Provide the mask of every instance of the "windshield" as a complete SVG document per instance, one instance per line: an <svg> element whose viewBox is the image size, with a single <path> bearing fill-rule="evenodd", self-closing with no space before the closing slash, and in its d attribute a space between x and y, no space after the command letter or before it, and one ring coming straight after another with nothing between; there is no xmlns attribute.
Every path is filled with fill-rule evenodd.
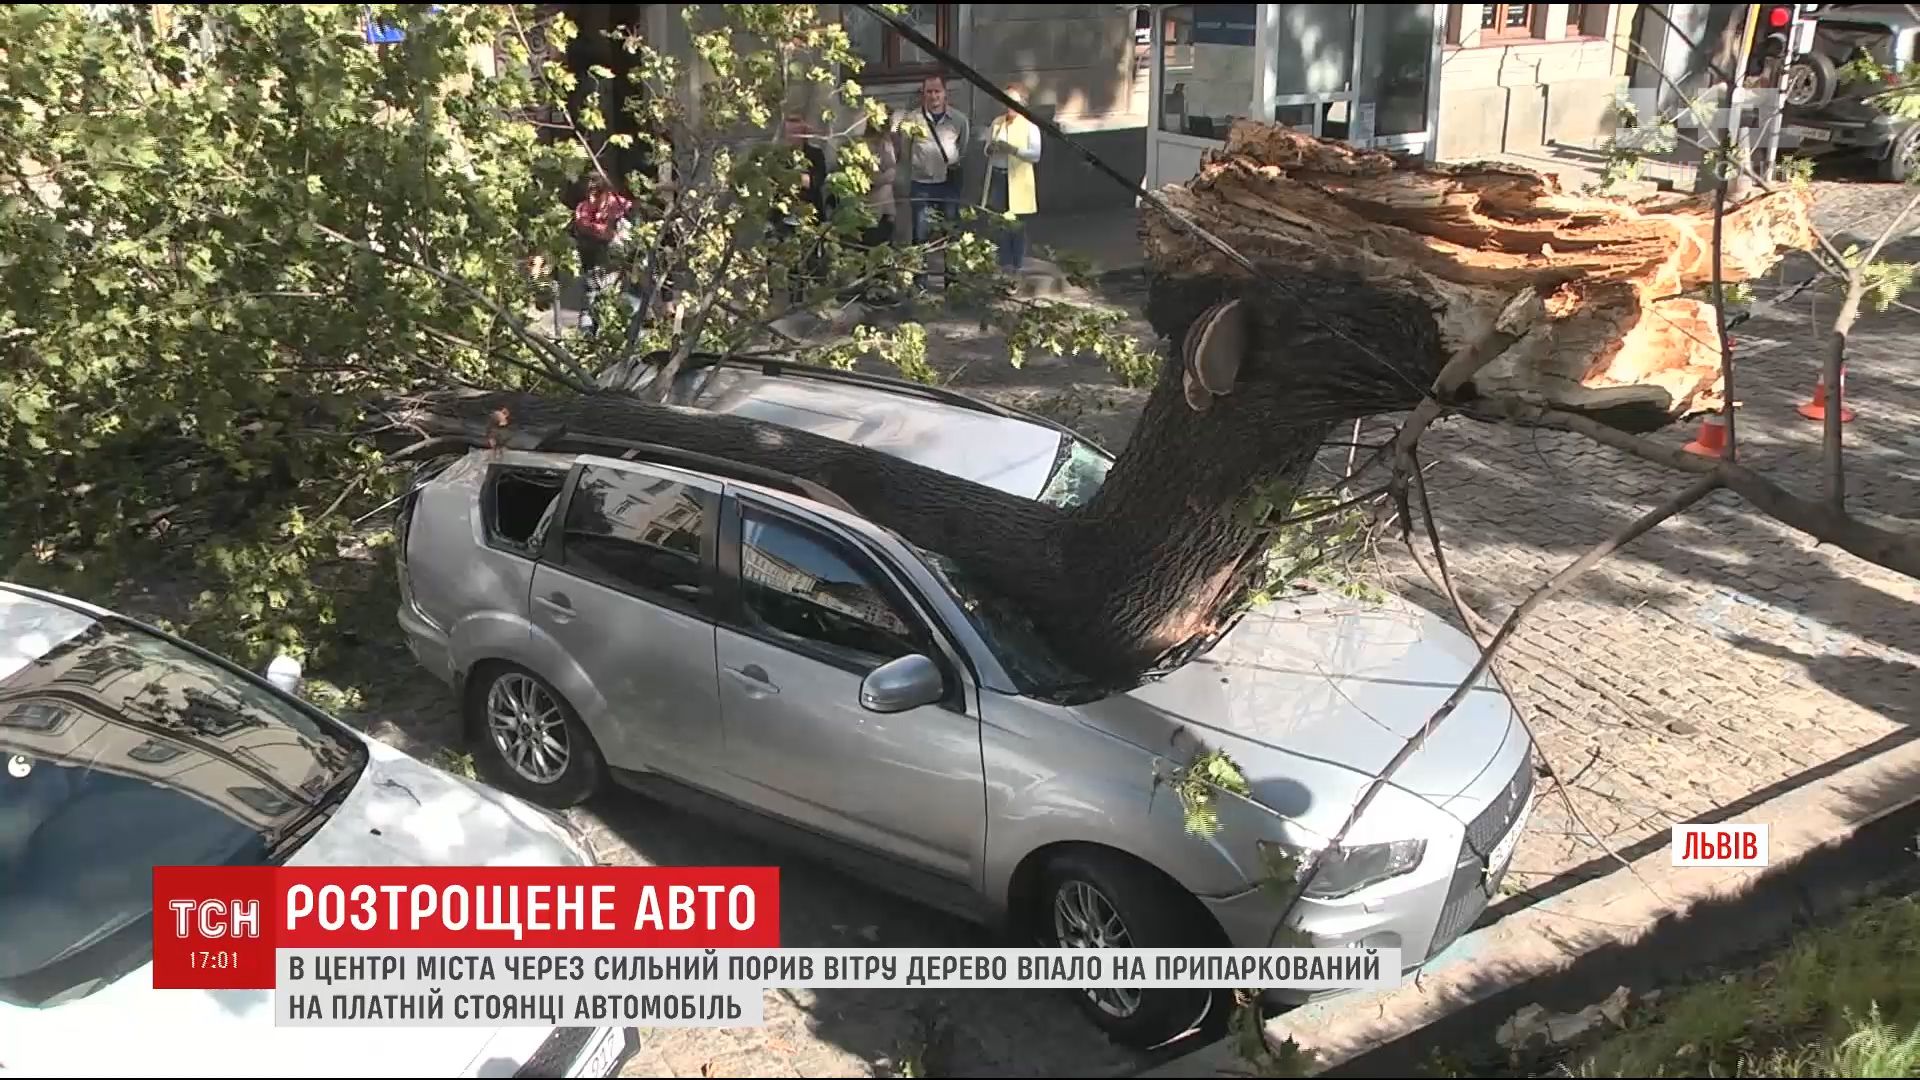
<svg viewBox="0 0 1920 1080"><path fill-rule="evenodd" d="M1063 434L1060 454L1045 486L1038 497L1038 501L1064 508L1073 508L1087 503L1098 490L1111 468L1113 459L1084 440Z"/></svg>
<svg viewBox="0 0 1920 1080"><path fill-rule="evenodd" d="M325 723L267 688L136 626L0 589L0 863L0 1003L43 1008L87 995L145 964L151 957L152 867L163 865L244 865L279 861L296 845L290 841L343 797L367 761L365 747L347 731Z"/></svg>
<svg viewBox="0 0 1920 1080"><path fill-rule="evenodd" d="M1104 696L1089 680L1072 670L1048 646L1028 618L1011 603L983 586L946 556L909 544L955 599L970 622L1011 677L1019 691L1026 696L1074 704Z"/></svg>

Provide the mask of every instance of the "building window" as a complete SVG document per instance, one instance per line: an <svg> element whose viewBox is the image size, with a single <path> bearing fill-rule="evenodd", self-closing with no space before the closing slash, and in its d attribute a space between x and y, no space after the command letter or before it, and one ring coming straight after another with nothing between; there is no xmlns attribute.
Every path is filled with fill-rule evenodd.
<svg viewBox="0 0 1920 1080"><path fill-rule="evenodd" d="M862 76L866 81L915 78L940 69L936 59L905 39L895 30L864 11L849 12L846 27L854 50L863 60ZM952 51L956 4L915 4L905 6L904 20L945 50Z"/></svg>
<svg viewBox="0 0 1920 1080"><path fill-rule="evenodd" d="M1163 37L1159 60L1161 75L1160 127L1162 131L1212 140L1224 140L1233 121L1250 115L1260 59L1255 47L1258 5L1252 4L1172 5L1163 10Z"/></svg>
<svg viewBox="0 0 1920 1080"><path fill-rule="evenodd" d="M1483 38L1532 37L1533 5L1498 5L1488 4L1481 6L1481 29Z"/></svg>
<svg viewBox="0 0 1920 1080"><path fill-rule="evenodd" d="M1570 37L1577 37L1588 33L1585 28L1588 9L1592 5L1580 4L1569 4L1567 8L1566 35Z"/></svg>

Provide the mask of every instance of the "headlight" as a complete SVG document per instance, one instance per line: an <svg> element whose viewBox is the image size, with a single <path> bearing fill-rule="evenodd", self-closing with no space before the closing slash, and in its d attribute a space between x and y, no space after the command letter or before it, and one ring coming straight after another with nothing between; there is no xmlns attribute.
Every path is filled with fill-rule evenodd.
<svg viewBox="0 0 1920 1080"><path fill-rule="evenodd" d="M1426 840L1402 840L1389 843L1348 846L1326 854L1304 895L1324 899L1337 898L1411 871L1421 863L1426 845Z"/></svg>

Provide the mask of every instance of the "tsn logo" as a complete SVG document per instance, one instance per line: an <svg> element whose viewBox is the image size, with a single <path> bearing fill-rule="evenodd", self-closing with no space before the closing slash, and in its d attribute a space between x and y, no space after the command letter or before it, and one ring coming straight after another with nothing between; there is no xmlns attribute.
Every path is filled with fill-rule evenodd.
<svg viewBox="0 0 1920 1080"><path fill-rule="evenodd" d="M1763 867L1769 865L1768 825L1674 825L1672 829L1672 866L1679 867Z"/></svg>
<svg viewBox="0 0 1920 1080"><path fill-rule="evenodd" d="M215 899L197 901L190 899L173 899L167 904L174 917L176 938L257 938L261 936L259 900L236 899L229 902Z"/></svg>

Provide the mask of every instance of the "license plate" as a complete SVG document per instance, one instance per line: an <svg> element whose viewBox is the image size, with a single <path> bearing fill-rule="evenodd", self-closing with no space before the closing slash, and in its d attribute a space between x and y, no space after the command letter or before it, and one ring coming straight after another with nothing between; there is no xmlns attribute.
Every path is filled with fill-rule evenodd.
<svg viewBox="0 0 1920 1080"><path fill-rule="evenodd" d="M1831 139L1831 132L1825 129L1796 125L1785 125L1782 129L1783 134L1793 136L1804 141L1827 141Z"/></svg>
<svg viewBox="0 0 1920 1080"><path fill-rule="evenodd" d="M611 1075L617 1064L626 1041L621 1028L604 1028L596 1032L589 1043L587 1050L577 1059L577 1066L567 1074L572 1077L605 1077Z"/></svg>
<svg viewBox="0 0 1920 1080"><path fill-rule="evenodd" d="M1527 823L1530 815L1532 799L1529 799L1506 836L1502 838L1489 855L1487 864L1488 883L1490 888L1503 875Z"/></svg>

